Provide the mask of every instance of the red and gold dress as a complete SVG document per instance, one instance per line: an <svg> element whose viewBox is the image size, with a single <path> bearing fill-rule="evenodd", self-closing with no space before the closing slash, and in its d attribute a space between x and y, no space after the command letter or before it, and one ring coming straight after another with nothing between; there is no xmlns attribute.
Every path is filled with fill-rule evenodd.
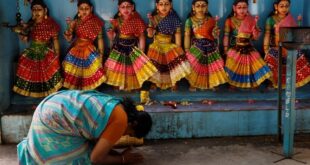
<svg viewBox="0 0 310 165"><path fill-rule="evenodd" d="M94 89L103 83L106 79L104 73L104 69L102 65L102 58L94 45L94 41L97 37L102 29L104 23L96 16L92 14L86 18L82 20L77 20L77 24L75 28L76 39L72 44L71 48L65 58L62 64L64 72L64 87L71 89L88 90Z"/></svg>
<svg viewBox="0 0 310 165"><path fill-rule="evenodd" d="M60 29L57 23L53 19L48 17L47 19L43 19L42 23L35 23L31 29L30 34L30 38L31 42L30 47L24 50L21 55L18 62L16 76L16 82L12 90L17 93L25 96L38 97L44 97L59 90L62 86L62 79L60 69L59 55L55 53L53 49L50 48L50 43L53 38L57 37Z"/></svg>
<svg viewBox="0 0 310 165"><path fill-rule="evenodd" d="M186 54L188 60L191 65L192 70L191 74L187 75L186 78L189 82L191 86L196 87L202 89L210 89L224 83L228 80L224 67L224 62L219 52L217 43L216 43L215 39L212 34L216 24L216 22L213 18L209 16L202 20L198 20L194 17L191 17L186 20L185 28L185 32L189 33L193 32L193 36L191 40L191 47Z"/></svg>
<svg viewBox="0 0 310 165"><path fill-rule="evenodd" d="M273 74L271 78L272 83L273 87L277 88L278 86L278 63L279 49L278 42L279 30L275 28L275 25L277 25L279 29L281 26L290 27L296 27L297 25L296 21L294 19L291 14L290 14L285 17L286 18L281 19L276 15L274 15L268 18L266 22L266 28L265 28L267 33L270 33L269 44L269 48L268 52L265 57L265 60L270 68ZM301 50L299 50L297 55L296 68L296 87L300 87L306 84L310 81L310 65L306 58L304 52L303 54ZM286 74L286 61L287 51L283 51L282 58L282 88L285 88Z"/></svg>
<svg viewBox="0 0 310 165"><path fill-rule="evenodd" d="M146 27L145 24L138 13L135 12L126 20L119 18L116 19L117 24L113 25L112 30L118 32L114 41L113 47L105 64L105 68L107 79L106 83L110 85L116 86L123 90L130 90L142 88L142 84L158 71L152 63L149 58L145 55L143 51L138 48L138 37L144 32Z"/></svg>

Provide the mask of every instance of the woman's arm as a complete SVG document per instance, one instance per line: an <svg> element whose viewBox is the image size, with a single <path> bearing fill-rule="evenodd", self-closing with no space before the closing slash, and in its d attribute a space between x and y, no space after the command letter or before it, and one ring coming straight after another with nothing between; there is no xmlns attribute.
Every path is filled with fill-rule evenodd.
<svg viewBox="0 0 310 165"><path fill-rule="evenodd" d="M111 154L109 153L112 148L114 144L112 144L107 140L103 138L100 138L92 152L91 155L90 160L91 158L92 163L97 164L123 164L125 163L124 158L121 154L117 155L118 154Z"/></svg>
<svg viewBox="0 0 310 165"><path fill-rule="evenodd" d="M104 45L103 34L102 29L99 33L97 38L98 42L98 50L102 60L103 57L104 51Z"/></svg>
<svg viewBox="0 0 310 165"><path fill-rule="evenodd" d="M228 18L225 22L224 33L223 43L224 49L224 54L228 54L227 53L229 46L229 42L230 28L230 24L228 20Z"/></svg>
<svg viewBox="0 0 310 165"><path fill-rule="evenodd" d="M56 37L53 37L53 43L55 54L59 56L60 54L60 46L58 38L58 36L54 36Z"/></svg>
<svg viewBox="0 0 310 165"><path fill-rule="evenodd" d="M190 19L187 19L185 24L184 37L184 47L185 51L188 51L190 49L191 43L191 28Z"/></svg>
<svg viewBox="0 0 310 165"><path fill-rule="evenodd" d="M71 41L73 36L73 32L75 28L76 24L76 20L72 20L69 16L66 20L68 28L67 29L64 33L64 38L69 42Z"/></svg>
<svg viewBox="0 0 310 165"><path fill-rule="evenodd" d="M95 147L92 152L90 158L92 163L97 164L119 163L120 165L122 162L121 157L116 155L110 155L109 153L113 146L109 141L103 138L100 138L96 144Z"/></svg>
<svg viewBox="0 0 310 165"><path fill-rule="evenodd" d="M261 29L258 27L257 23L259 19L259 17L257 16L255 16L255 24L252 34L252 36L254 40L258 40L261 33Z"/></svg>
<svg viewBox="0 0 310 165"><path fill-rule="evenodd" d="M143 51L144 53L145 49L145 45L146 41L144 40L146 40L144 32L142 32L139 36L139 49Z"/></svg>
<svg viewBox="0 0 310 165"><path fill-rule="evenodd" d="M149 13L148 12L147 16L149 20L149 23L147 29L147 37L152 38L153 37L155 33L153 32L155 32L154 27L155 26L154 21L154 17Z"/></svg>
<svg viewBox="0 0 310 165"><path fill-rule="evenodd" d="M116 31L115 33L117 26L118 28L118 20L116 19L110 19L111 26L107 31L107 35L109 42L109 47L112 48L114 39L116 36Z"/></svg>
<svg viewBox="0 0 310 165"><path fill-rule="evenodd" d="M270 31L271 33L270 29L271 29L269 24L267 23L266 23L264 36L263 45L264 53L267 54L270 46L270 35L271 37L270 33L271 35Z"/></svg>
<svg viewBox="0 0 310 165"><path fill-rule="evenodd" d="M175 37L175 43L176 45L181 47L182 45L181 41L182 43L181 36L181 28L179 28L176 30Z"/></svg>
<svg viewBox="0 0 310 165"><path fill-rule="evenodd" d="M90 158L93 164L118 164L135 163L140 162L143 160L143 156L139 153L133 153L129 150L131 149L126 150L120 154L116 154L111 150L114 145L120 138L125 132L127 128L127 115L122 106L121 105L117 105L114 109L109 119L109 122L107 126L104 130L94 148L91 154Z"/></svg>
<svg viewBox="0 0 310 165"><path fill-rule="evenodd" d="M258 40L261 33L261 32L260 28L256 26L253 30L252 36L254 40Z"/></svg>
<svg viewBox="0 0 310 165"><path fill-rule="evenodd" d="M190 40L191 36L190 31L185 31L184 38L184 47L185 51L188 51L190 48L191 44Z"/></svg>

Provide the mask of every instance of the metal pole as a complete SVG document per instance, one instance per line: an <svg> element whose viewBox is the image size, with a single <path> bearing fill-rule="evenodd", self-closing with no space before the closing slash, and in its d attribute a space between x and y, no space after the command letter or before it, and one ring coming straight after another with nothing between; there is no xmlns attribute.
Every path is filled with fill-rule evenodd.
<svg viewBox="0 0 310 165"><path fill-rule="evenodd" d="M286 97L285 104L284 125L284 130L283 128L284 135L283 152L285 157L288 158L292 158L293 154L294 133L296 116L295 107L295 102L296 90L295 86L296 82L296 57L298 52L295 50L288 50L287 60L286 77L286 88L285 93Z"/></svg>
<svg viewBox="0 0 310 165"><path fill-rule="evenodd" d="M279 45L278 62L278 103L277 101L278 107L278 134L278 139L281 143L282 141L282 44L280 41Z"/></svg>

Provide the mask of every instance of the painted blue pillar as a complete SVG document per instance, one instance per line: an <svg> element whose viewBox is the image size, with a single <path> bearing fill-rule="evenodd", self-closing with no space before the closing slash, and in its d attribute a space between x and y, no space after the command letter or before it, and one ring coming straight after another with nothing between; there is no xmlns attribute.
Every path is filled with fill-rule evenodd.
<svg viewBox="0 0 310 165"><path fill-rule="evenodd" d="M287 62L286 67L287 65L286 72L286 88L285 93L286 97L285 102L284 124L284 128L283 130L284 134L283 153L286 158L291 158L293 155L294 134L295 126L296 115L295 106L295 102L296 90L295 86L296 78L296 61L297 51L295 50L288 50Z"/></svg>

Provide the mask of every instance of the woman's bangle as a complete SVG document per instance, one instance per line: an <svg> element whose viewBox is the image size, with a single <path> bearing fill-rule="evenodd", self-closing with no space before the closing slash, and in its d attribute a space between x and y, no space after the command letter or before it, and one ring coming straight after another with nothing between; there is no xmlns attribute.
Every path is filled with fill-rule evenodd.
<svg viewBox="0 0 310 165"><path fill-rule="evenodd" d="M124 155L121 155L122 159L122 164L125 164L125 159Z"/></svg>

